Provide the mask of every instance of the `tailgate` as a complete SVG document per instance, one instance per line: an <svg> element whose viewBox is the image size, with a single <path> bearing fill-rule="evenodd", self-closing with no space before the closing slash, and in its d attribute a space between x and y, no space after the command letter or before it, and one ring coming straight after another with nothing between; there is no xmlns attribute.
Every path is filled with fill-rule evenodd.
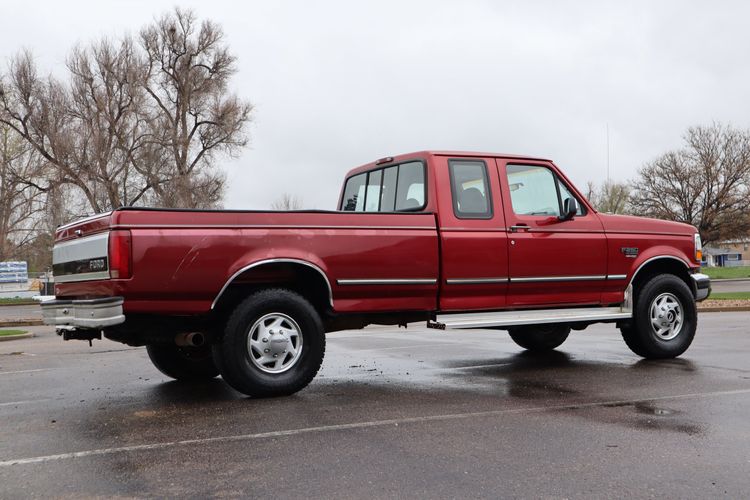
<svg viewBox="0 0 750 500"><path fill-rule="evenodd" d="M55 236L56 241L53 250L53 274L56 283L106 279L110 278L108 257L109 241L109 225L111 213L105 213L62 226L57 229Z"/></svg>

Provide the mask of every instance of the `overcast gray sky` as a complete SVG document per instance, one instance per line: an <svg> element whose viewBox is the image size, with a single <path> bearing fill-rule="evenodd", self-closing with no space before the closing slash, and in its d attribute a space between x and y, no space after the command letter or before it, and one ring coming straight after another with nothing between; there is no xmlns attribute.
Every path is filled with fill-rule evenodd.
<svg viewBox="0 0 750 500"><path fill-rule="evenodd" d="M606 177L606 127L609 123L611 177L616 180L630 179L644 162L680 144L685 128L715 120L750 128L750 66L748 62L750 5L743 2L646 2L356 1L234 2L213 0L178 2L195 9L199 17L221 22L239 65L233 89L256 106L251 145L238 159L225 161L229 182L227 208L266 208L285 191L303 198L305 207L334 209L343 175L350 168L384 156L424 149L459 149L528 154L553 158L582 189L587 181ZM136 32L146 23L175 5L175 1L1 1L0 59L4 62L21 47L31 48L42 70L62 72L66 52L77 42Z"/></svg>

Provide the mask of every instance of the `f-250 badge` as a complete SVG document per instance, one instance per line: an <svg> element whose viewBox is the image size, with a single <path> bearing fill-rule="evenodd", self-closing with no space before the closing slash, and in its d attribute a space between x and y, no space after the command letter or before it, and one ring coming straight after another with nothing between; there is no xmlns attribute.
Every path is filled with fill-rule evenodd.
<svg viewBox="0 0 750 500"><path fill-rule="evenodd" d="M621 247L621 252L627 257L634 258L638 255L639 251L640 250L636 247Z"/></svg>

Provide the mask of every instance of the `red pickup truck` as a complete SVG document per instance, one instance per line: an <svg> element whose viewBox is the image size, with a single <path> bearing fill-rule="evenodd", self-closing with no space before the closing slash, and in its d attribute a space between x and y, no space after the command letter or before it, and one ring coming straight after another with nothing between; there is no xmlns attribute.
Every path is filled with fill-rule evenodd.
<svg viewBox="0 0 750 500"><path fill-rule="evenodd" d="M696 303L710 294L709 277L699 273L701 242L695 227L680 223L598 213L549 159L500 154L429 151L384 158L347 173L337 211L260 212L122 208L57 228L53 254L56 298L41 305L46 323L56 325L64 339L106 339L145 347L155 366L171 378L191 380L221 376L235 389L251 396L288 395L305 387L315 377L324 357L326 332L377 324L396 325L425 320L431 328L475 328L507 330L515 343L528 350L556 349L571 332L598 322L615 323L632 352L649 359L680 356L692 342L697 326Z"/></svg>

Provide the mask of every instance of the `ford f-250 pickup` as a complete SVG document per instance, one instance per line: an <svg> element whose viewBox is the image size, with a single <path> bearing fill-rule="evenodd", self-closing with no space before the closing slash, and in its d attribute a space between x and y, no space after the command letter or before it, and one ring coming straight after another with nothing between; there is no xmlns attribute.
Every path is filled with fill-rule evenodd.
<svg viewBox="0 0 750 500"><path fill-rule="evenodd" d="M645 358L673 358L683 353L693 341L697 324L696 303L710 294L709 277L699 273L701 242L697 230L688 224L598 213L549 159L497 154L430 151L385 158L353 170L346 176L337 211L299 211L285 212L172 210L125 207L57 228L53 256L56 299L42 304L44 318L66 339L107 339L146 348L154 365L166 375L180 380L197 380L219 376L235 389L250 396L288 395L305 387L314 378L323 360L326 332L375 324L402 325L420 320L437 329L506 329L515 343L531 351L554 349L563 343L571 332L598 322L615 323L631 351Z"/></svg>

